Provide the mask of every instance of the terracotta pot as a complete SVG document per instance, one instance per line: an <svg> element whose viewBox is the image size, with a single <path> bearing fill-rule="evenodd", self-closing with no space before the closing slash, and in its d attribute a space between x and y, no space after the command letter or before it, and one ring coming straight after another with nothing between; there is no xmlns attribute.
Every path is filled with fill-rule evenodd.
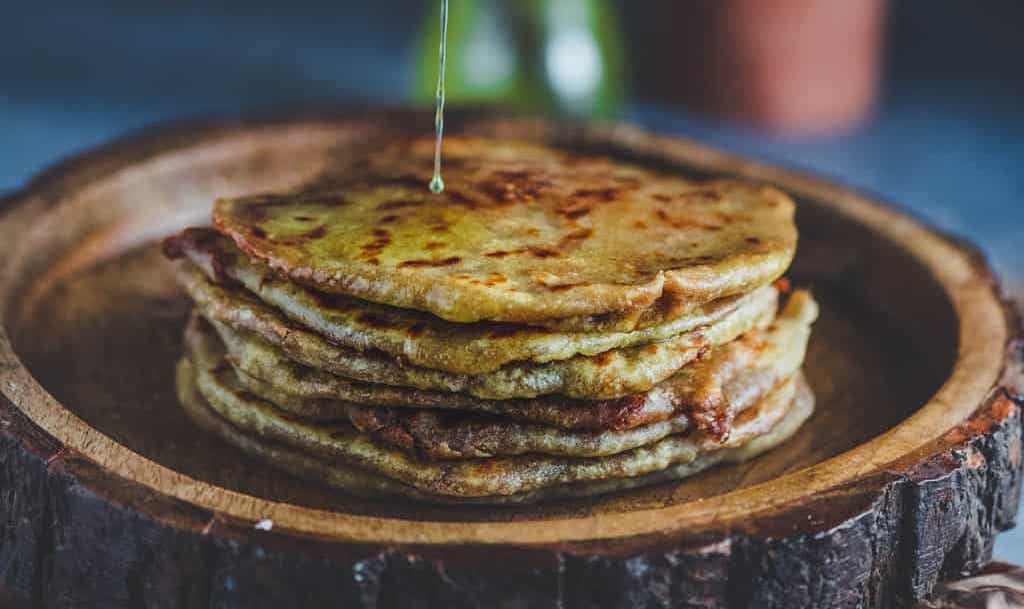
<svg viewBox="0 0 1024 609"><path fill-rule="evenodd" d="M664 4L660 9L667 12L652 19L668 42L659 46L656 58L650 49L639 55L660 66L657 93L697 111L775 131L791 133L827 133L851 129L870 115L879 87L886 0L857 0L839 3L832 0L719 0L710 2Z"/></svg>

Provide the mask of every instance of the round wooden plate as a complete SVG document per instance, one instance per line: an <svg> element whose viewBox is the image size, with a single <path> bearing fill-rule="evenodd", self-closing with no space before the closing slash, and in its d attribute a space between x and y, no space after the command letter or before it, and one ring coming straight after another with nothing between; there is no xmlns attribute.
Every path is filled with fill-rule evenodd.
<svg viewBox="0 0 1024 609"><path fill-rule="evenodd" d="M85 155L42 176L8 201L0 230L0 582L41 606L195 606L692 607L816 607L907 606L926 594L937 579L975 570L988 560L994 535L1013 524L1020 490L1021 360L1017 320L1003 302L986 265L972 250L869 198L822 180L734 157L690 141L655 136L624 126L567 126L465 113L451 116L451 130L544 140L699 177L736 176L773 183L797 198L801 245L790 277L814 290L823 306L805 366L818 400L818 412L792 441L749 464L726 466L682 482L599 498L511 508L434 507L360 500L271 470L192 426L175 403L172 375L188 304L176 288L154 242L186 225L205 222L214 197L296 187L329 176L332 158L392 129L431 130L428 114L395 111L249 123L182 126L151 132Z"/></svg>

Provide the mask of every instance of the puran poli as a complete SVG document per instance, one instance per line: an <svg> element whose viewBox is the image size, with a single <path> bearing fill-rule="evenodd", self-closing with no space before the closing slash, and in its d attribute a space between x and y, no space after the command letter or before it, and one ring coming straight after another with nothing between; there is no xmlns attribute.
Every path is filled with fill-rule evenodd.
<svg viewBox="0 0 1024 609"><path fill-rule="evenodd" d="M337 170L332 188L313 192L251 196L215 202L213 223L250 257L263 262L298 284L400 308L422 310L454 322L500 321L529 322L643 311L667 295L699 303L749 291L780 276L791 262L797 239L792 199L771 187L743 182L701 183L605 158L584 156L531 143L455 137L445 140L446 191L434 196L426 187L434 141L426 139L397 141Z"/></svg>
<svg viewBox="0 0 1024 609"><path fill-rule="evenodd" d="M195 388L193 368L187 359L182 359L177 366L176 376L179 401L186 413L197 425L271 467L285 471L297 477L315 481L353 495L374 499L399 498L439 504L513 505L618 492L688 477L717 464L750 460L789 439L813 412L814 397L804 382L798 385L796 398L784 419L770 431L741 446L705 454L691 462L674 465L663 470L640 476L585 483L572 483L512 495L477 497L455 497L433 494L337 460L327 460L306 454L283 444L268 441L237 428L211 410L205 403Z"/></svg>
<svg viewBox="0 0 1024 609"><path fill-rule="evenodd" d="M177 268L178 278L202 316L222 326L254 333L283 350L289 358L308 366L355 380L430 390L467 393L476 397L492 399L527 398L550 394L582 399L610 399L647 391L714 346L724 344L755 328L769 325L777 309L777 292L773 289L755 292L753 299L709 325L656 343L608 351L592 356L578 356L542 364L520 363L505 366L493 372L471 375L454 373L405 364L382 354L337 346L319 335L292 322L242 289L214 284L192 264L183 261Z"/></svg>
<svg viewBox="0 0 1024 609"><path fill-rule="evenodd" d="M361 495L450 503L510 504L615 491L691 475L717 463L746 460L790 437L813 410L813 398L800 370L818 308L810 294L777 280L791 263L797 240L792 199L768 186L751 182L685 180L668 169L641 166L545 145L457 136L446 142L446 191L435 195L428 192L433 140L388 135L352 150L339 150L319 177L293 191L252 195L215 202L212 228L190 229L164 242L179 281L194 304L178 374L178 395L186 412L200 425L271 466Z"/></svg>
<svg viewBox="0 0 1024 609"><path fill-rule="evenodd" d="M350 403L335 403L334 416L329 418L320 416L299 418L323 421L346 419L358 430L404 451L436 458L477 458L535 453L569 456L604 456L629 450L691 428L687 414L677 414L669 419L625 430L569 430L486 415L475 415L462 411L446 411L434 409L393 409L358 405ZM196 319L186 328L186 353L196 372L196 381L202 392L207 394L234 393L244 398L258 396L281 410L285 416L295 416L295 411L280 408L269 393L253 393L241 382L235 371L211 343L214 338L203 332Z"/></svg>
<svg viewBox="0 0 1024 609"><path fill-rule="evenodd" d="M673 435L649 445L612 456L597 458L572 458L531 455L504 458L433 461L413 458L401 451L383 446L347 425L319 425L285 417L268 402L231 390L206 394L196 383L196 368L187 360L179 364L178 383L181 401L195 403L198 397L218 415L242 433L296 449L310 458L342 463L408 485L428 494L457 497L478 497L514 495L572 483L586 483L638 476L693 462L705 454L742 446L758 437L765 437L793 412L799 415L797 426L813 411L813 398L800 387L804 384L801 376L786 382L755 406L737 418L734 432L728 440L717 440L701 434Z"/></svg>
<svg viewBox="0 0 1024 609"><path fill-rule="evenodd" d="M168 249L178 252L203 271L212 283L236 282L268 305L275 308L291 321L323 336L333 343L354 349L380 351L417 366L458 373L475 374L494 371L507 364L523 361L542 363L566 359L576 355L596 355L610 350L662 341L710 324L751 301L763 297L772 287L764 286L752 293L697 305L673 318L630 332L566 332L505 323L452 323L426 313L370 303L350 297L324 294L286 280L267 267L250 261L226 238L209 229L188 229L169 243Z"/></svg>
<svg viewBox="0 0 1024 609"><path fill-rule="evenodd" d="M769 329L755 330L726 345L719 347L646 393L613 400L585 401L552 396L515 400L484 400L463 394L435 392L356 382L297 364L259 338L228 331L220 334L230 339L225 343L206 322L198 318L191 323L187 335L213 358L227 358L247 390L266 398L296 416L317 419L343 419L350 404L411 409L441 409L493 415L513 420L567 429L619 431L668 419L679 413L688 414L701 429L723 433L733 414L747 408L777 383L795 373L802 363L813 322L817 315L817 305L807 291L795 291Z"/></svg>
<svg viewBox="0 0 1024 609"><path fill-rule="evenodd" d="M346 421L359 431L387 446L398 448L408 453L439 459L464 458L481 458L537 453L566 456L596 457L620 453L686 430L692 426L686 414L676 414L669 419L625 430L570 430L487 415L476 415L463 411L428 409L394 409L338 403L333 419L313 419L307 421L321 423ZM258 396L280 410L283 416L294 415L291 411L280 408L270 395L252 393L239 380L233 369L222 359L214 359L198 345L190 345L188 356L196 370L196 379L202 393L213 396L231 393L247 398Z"/></svg>

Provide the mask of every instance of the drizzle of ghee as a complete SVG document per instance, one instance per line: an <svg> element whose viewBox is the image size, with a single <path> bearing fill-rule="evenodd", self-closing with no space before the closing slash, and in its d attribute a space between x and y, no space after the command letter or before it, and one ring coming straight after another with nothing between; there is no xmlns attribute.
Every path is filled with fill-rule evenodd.
<svg viewBox="0 0 1024 609"><path fill-rule="evenodd" d="M433 176L429 185L430 191L435 194L441 193L444 189L444 184L441 174L441 157L443 130L443 115L445 96L445 76L448 0L441 0L441 6L438 80L436 92L435 125L435 143Z"/></svg>

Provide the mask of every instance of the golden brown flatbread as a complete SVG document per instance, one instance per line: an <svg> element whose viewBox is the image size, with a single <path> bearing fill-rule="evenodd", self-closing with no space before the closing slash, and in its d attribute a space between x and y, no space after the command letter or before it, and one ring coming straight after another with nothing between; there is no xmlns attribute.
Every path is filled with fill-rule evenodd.
<svg viewBox="0 0 1024 609"><path fill-rule="evenodd" d="M595 430L622 430L666 420L679 413L688 414L700 428L723 434L734 414L748 407L779 382L795 373L803 362L812 324L817 314L817 306L807 291L795 291L769 328L752 331L681 369L679 373L644 393L611 400L576 400L555 396L509 400L486 400L459 393L434 392L352 381L295 363L276 348L258 338L221 327L219 335L202 320L192 323L188 333L212 357L228 359L243 385L251 392L265 397L298 417L321 419L343 418L347 404L414 409L442 409L494 415L509 419L566 429Z"/></svg>
<svg viewBox="0 0 1024 609"><path fill-rule="evenodd" d="M180 360L177 370L179 400L188 416L201 428L221 438L254 458L297 477L342 490L348 494L370 498L403 498L428 503L508 506L567 498L583 497L616 492L688 477L716 464L749 460L787 440L805 420L804 413L795 406L814 403L806 384L797 388L810 398L796 402L784 419L773 430L741 447L721 450L704 456L693 462L675 465L664 470L630 478L584 483L572 483L514 495L479 497L450 497L427 493L410 486L339 461L329 461L305 454L285 445L268 441L245 432L234 426L211 410L199 395L190 379L192 368L188 360Z"/></svg>
<svg viewBox="0 0 1024 609"><path fill-rule="evenodd" d="M445 141L446 192L434 196L427 188L433 140L402 140L381 148L339 170L329 191L219 199L212 214L215 226L255 260L262 261L291 280L321 290L406 309L425 311L451 321L547 322L569 318L568 325L593 323L595 316L610 315L636 324L658 301L703 302L746 292L775 280L788 267L796 247L793 201L771 187L739 182L700 183L604 158L582 156L537 144L498 140L452 137Z"/></svg>
<svg viewBox="0 0 1024 609"><path fill-rule="evenodd" d="M492 372L470 375L430 369L403 363L383 354L339 346L311 331L292 322L239 287L215 285L193 265L184 261L178 268L179 280L195 303L197 311L219 329L223 327L253 333L278 347L290 358L304 365L359 381L429 390L466 393L484 399L530 398L551 393L582 399L610 399L647 391L714 346L724 344L755 328L767 326L775 316L778 292L771 288L753 293L754 298L727 312L711 324L656 343L607 351L593 356L580 356L544 363L513 363Z"/></svg>
<svg viewBox="0 0 1024 609"><path fill-rule="evenodd" d="M563 495L569 489L595 484L601 493L616 489L609 481L620 481L622 489L631 487L630 479L659 472L670 472L670 476L691 474L715 463L748 459L787 439L813 411L813 398L800 375L786 383L737 419L734 433L725 441L698 434L673 435L647 446L604 458L572 458L531 455L503 458L436 461L418 459L382 445L346 425L324 426L288 418L267 402L233 391L204 393L196 383L196 368L186 359L178 367L178 394L187 411L200 423L251 454L300 475L318 474L326 484L337 478L328 472L337 467L342 485L350 484L353 492L367 491L403 494L405 487L416 489L415 497L432 496L473 499L526 496L528 501ZM386 479L399 484L384 484L366 490L367 476L358 474L370 474L369 479ZM221 423L204 411L204 405L215 412Z"/></svg>
<svg viewBox="0 0 1024 609"><path fill-rule="evenodd" d="M595 355L611 350L666 340L709 324L771 291L771 286L760 287L752 294L724 298L709 303L697 304L678 316L631 332L566 332L506 323L452 323L426 313L370 303L351 297L327 294L287 281L265 266L250 261L227 239L209 229L189 229L168 242L168 249L179 253L203 271L211 282L225 284L235 282L292 321L339 345L363 351L372 350L380 351L417 366L458 373L475 374L495 371L513 362L545 363L581 355Z"/></svg>

